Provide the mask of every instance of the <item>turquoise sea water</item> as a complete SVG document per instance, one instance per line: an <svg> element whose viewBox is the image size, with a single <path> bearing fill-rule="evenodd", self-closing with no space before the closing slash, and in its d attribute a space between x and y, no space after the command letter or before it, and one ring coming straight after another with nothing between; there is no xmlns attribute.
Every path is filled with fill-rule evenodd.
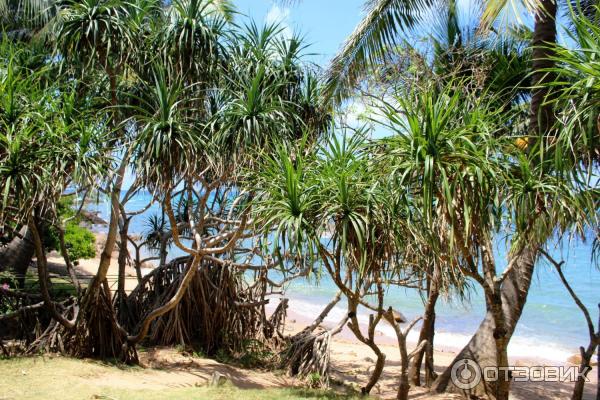
<svg viewBox="0 0 600 400"><path fill-rule="evenodd" d="M553 267L544 262L539 261L523 314L509 348L509 356L540 358L563 363L567 357L577 352L580 345L588 346L587 326L583 316L566 291ZM449 299L440 301L437 308L436 345L451 349L461 348L477 328L485 313L485 304L480 290L473 290L468 303ZM558 260L565 259L564 273L572 286L590 311L593 320L597 324L600 299L600 272L591 263L591 242L574 241L554 248L551 254ZM287 296L291 298L291 307L294 312L310 319L314 318L336 293L335 285L324 276L318 281L297 280L288 287ZM394 287L389 290L387 297L388 304L401 311L409 320L421 314L423 309L422 299L415 290ZM146 220L149 215L159 212L159 205L155 204L142 215L133 219L130 229L131 234L147 231ZM150 195L142 193L130 201L126 208L131 211L143 208L150 199ZM98 212L101 217L108 221L109 211L108 202L101 200L87 208ZM331 314L328 320L335 323L344 315L344 305L340 304ZM496 252L498 262L505 259L503 246L498 242ZM383 327L383 333L392 336L391 328ZM180 256L176 249L172 249L171 257ZM414 341L418 329L412 331ZM367 319L366 312L361 318Z"/></svg>

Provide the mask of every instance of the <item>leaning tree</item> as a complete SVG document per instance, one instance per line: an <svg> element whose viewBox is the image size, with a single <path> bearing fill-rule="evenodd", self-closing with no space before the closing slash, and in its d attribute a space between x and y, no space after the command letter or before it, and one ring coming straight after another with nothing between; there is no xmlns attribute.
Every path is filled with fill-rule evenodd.
<svg viewBox="0 0 600 400"><path fill-rule="evenodd" d="M505 132L505 113L499 111L494 98L472 93L460 80L443 85L441 90L406 89L393 95L378 107L379 116L375 119L394 134L383 141L387 146L383 153L394 176L399 176L399 186L407 188L422 199L423 211L430 230L439 232L437 249L441 250L440 255L461 274L482 287L488 314L479 331L489 331L489 336L475 335L470 344L457 356L456 360L468 358L476 361L481 366L508 366L507 348L516 320L506 317L508 312L522 312L521 297L527 294L522 291L513 291L510 296L503 293L511 283L511 275L532 242L542 247L557 233L570 229L581 235L586 224L595 224L593 192L564 178L564 172L552 161L540 163L539 158L558 156L556 146L536 151L522 149ZM469 394L485 394L498 398L508 398L509 380L497 382L483 382ZM510 249L506 266L502 268L494 253L496 238L509 233ZM450 376L447 370L433 387ZM519 284L530 277L518 275ZM481 345L489 341L494 345L490 348ZM536 213L543 213L545 218L535 218Z"/></svg>
<svg viewBox="0 0 600 400"><path fill-rule="evenodd" d="M42 299L51 316L60 324L73 327L78 316L76 305L66 309L54 302L49 293L45 251L42 232L45 228L58 223L57 208L59 199L65 192L95 185L100 175L108 168L110 161L106 138L106 118L98 115L90 103L76 95L78 88L76 83L57 74L58 65L51 63L37 69L31 69L17 62L19 52L25 51L17 45L4 42L2 49L7 62L3 82L7 91L3 91L4 105L2 117L2 165L1 169L3 198L2 207L2 229L10 229L26 224L31 235L38 266L38 276Z"/></svg>

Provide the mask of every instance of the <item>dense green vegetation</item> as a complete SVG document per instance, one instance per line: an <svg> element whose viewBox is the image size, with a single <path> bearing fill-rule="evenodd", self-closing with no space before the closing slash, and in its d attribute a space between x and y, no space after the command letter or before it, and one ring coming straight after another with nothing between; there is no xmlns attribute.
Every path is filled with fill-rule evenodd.
<svg viewBox="0 0 600 400"><path fill-rule="evenodd" d="M557 43L557 4L550 0L526 2L535 22L531 31L526 25L497 30L498 18L506 2L484 2L476 21L461 22L458 2L370 0L365 18L325 72L306 61L307 46L300 35L285 36L281 26L235 22L235 2L219 0L160 0L0 1L1 34L0 51L0 235L3 246L0 268L11 267L22 278L34 254L38 273L35 290L18 280L0 291L6 312L1 317L18 322L18 332L0 332L0 338L18 339L27 353L60 352L79 358L116 359L129 364L138 363L138 345L184 345L224 361L281 368L315 386L328 385L331 339L345 327L375 354L375 365L362 393L369 394L382 373L386 361L375 333L379 324L389 324L396 334L401 360L397 398L407 400L411 385L425 385L433 392L456 390L449 377L462 358L474 359L480 366L509 366L507 349L523 311L536 267L543 259L556 267L571 296L585 316L591 341L582 350L582 371L588 367L600 339L600 333L548 250L555 244L576 238L599 241L599 29L597 4L567 6L570 43ZM486 316L470 341L441 376L432 368L437 300L443 295L468 300L472 287L478 287L486 302ZM286 299L270 314L265 309L271 293L283 291L290 280L327 274L340 292L308 328L292 336L284 333ZM77 259L94 256L93 237L79 225L79 215L65 199L75 194L81 202L97 191L109 197L111 214L96 274L84 291L72 266ZM405 342L415 322L405 325L386 295L391 287L418 288L425 301L417 349L410 353ZM50 247L61 250L74 291L69 299L56 298L45 255ZM483 381L466 394L508 400L511 379ZM363 127L347 126L340 115L350 101L362 102L368 111ZM154 203L160 211L149 222L149 231L142 239L129 233L129 225ZM333 329L316 329L342 297L348 311ZM156 253L158 267L142 278L142 247ZM151 194L150 204L135 211L127 205L141 190ZM125 291L127 265L137 268L137 289ZM492 248L500 240L507 244L507 260L498 260ZM111 263L118 266L117 288L107 285ZM573 399L581 399L585 378L575 384ZM168 262L173 246L186 256ZM359 324L359 313L369 313L367 326ZM425 28L433 11L435 29ZM386 132L383 138L371 139L373 131ZM130 174L132 186L123 185Z"/></svg>
<svg viewBox="0 0 600 400"><path fill-rule="evenodd" d="M64 229L64 242L70 258L74 263L81 259L88 259L96 257L95 237L91 231L82 225L81 217L76 212L72 196L60 198L57 207L57 219L61 221L66 221ZM54 226L50 226L46 231L43 240L47 251L56 250L61 252L60 238L61 232Z"/></svg>

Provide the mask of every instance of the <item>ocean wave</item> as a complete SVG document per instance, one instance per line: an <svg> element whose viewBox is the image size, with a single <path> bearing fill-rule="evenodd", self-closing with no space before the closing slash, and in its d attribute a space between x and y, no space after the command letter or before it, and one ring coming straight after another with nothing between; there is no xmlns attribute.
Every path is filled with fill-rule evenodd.
<svg viewBox="0 0 600 400"><path fill-rule="evenodd" d="M569 357L576 352L576 348L570 349L559 343L551 342L544 338L529 334L525 336L514 335L508 347L509 358L513 360L523 359L532 360L538 360L546 365L550 362L561 364L565 363ZM320 314L328 300L318 299L310 299L303 296L288 296L290 303L290 310L304 321L297 322L311 322ZM461 350L469 341L473 332L438 331L435 334L435 343L436 349L455 352ZM346 314L345 306L338 303L330 312L324 322L325 326L332 326L339 322ZM383 322L378 326L377 331L392 341L396 340L395 331L387 323ZM416 345L418 338L418 325L409 334L407 341L410 347ZM363 308L358 314L358 320L361 325L367 325L369 310ZM270 306L275 308L276 302Z"/></svg>

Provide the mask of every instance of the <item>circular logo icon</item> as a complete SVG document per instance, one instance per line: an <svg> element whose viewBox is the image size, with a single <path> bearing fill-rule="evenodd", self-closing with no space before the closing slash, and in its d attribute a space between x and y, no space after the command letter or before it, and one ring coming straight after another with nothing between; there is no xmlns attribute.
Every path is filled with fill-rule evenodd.
<svg viewBox="0 0 600 400"><path fill-rule="evenodd" d="M460 389L465 390L473 389L475 387L480 383L482 376L481 370L478 364L474 361L470 359L463 359L454 364L451 371L451 379L454 385Z"/></svg>

